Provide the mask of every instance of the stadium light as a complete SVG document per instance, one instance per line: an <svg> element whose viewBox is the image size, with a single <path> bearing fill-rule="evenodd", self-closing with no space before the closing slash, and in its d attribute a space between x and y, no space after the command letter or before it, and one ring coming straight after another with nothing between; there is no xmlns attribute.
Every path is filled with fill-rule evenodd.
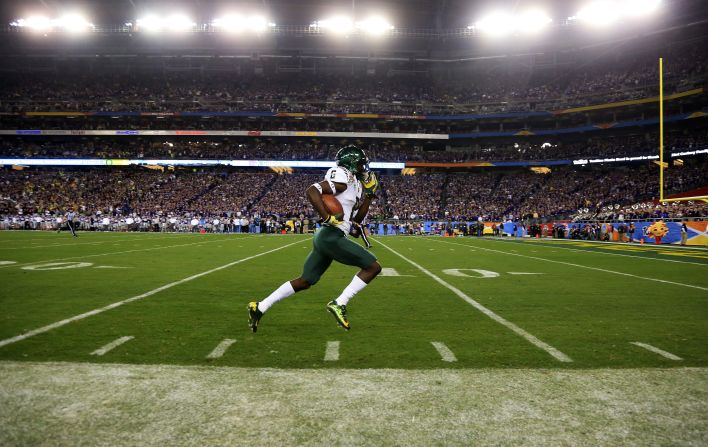
<svg viewBox="0 0 708 447"><path fill-rule="evenodd" d="M79 14L74 13L67 14L59 18L51 19L45 16L32 16L25 19L23 18L13 21L10 25L15 27L26 28L39 32L44 32L57 29L66 31L72 33L84 32L94 27L85 17Z"/></svg>
<svg viewBox="0 0 708 447"><path fill-rule="evenodd" d="M337 34L347 34L351 33L354 29L354 23L352 19L348 17L344 16L334 16L334 17L327 19L317 21L310 25L311 28L315 28L323 30Z"/></svg>
<svg viewBox="0 0 708 447"><path fill-rule="evenodd" d="M532 9L523 12L518 15L513 15L500 11L492 13L484 17L473 25L468 27L468 29L474 29L490 36L499 37L517 33L531 34L539 32L545 28L552 20L545 12L536 9Z"/></svg>
<svg viewBox="0 0 708 447"><path fill-rule="evenodd" d="M514 17L508 14L503 12L495 12L481 19L474 24L473 28L491 36L495 36L498 37L510 34L516 29Z"/></svg>
<svg viewBox="0 0 708 447"><path fill-rule="evenodd" d="M621 13L625 16L641 16L649 14L657 10L660 5L661 0L626 0L620 4Z"/></svg>
<svg viewBox="0 0 708 447"><path fill-rule="evenodd" d="M175 32L183 32L188 31L196 26L196 23L191 20L187 15L176 13L165 17L161 17L154 14L149 14L136 20L136 26L138 30L155 33L165 30Z"/></svg>
<svg viewBox="0 0 708 447"><path fill-rule="evenodd" d="M268 21L265 17L257 15L248 16L248 17L237 14L230 14L213 20L211 24L216 28L228 32L236 33L245 31L258 32L263 32L269 27L275 27L274 23Z"/></svg>
<svg viewBox="0 0 708 447"><path fill-rule="evenodd" d="M372 35L381 35L385 33L394 29L394 26L389 22L385 18L377 16L373 16L366 19L362 21L357 22L356 27L363 32Z"/></svg>
<svg viewBox="0 0 708 447"><path fill-rule="evenodd" d="M516 26L519 31L526 33L534 33L539 32L552 22L552 19L544 12L540 10L529 10L522 13L517 19Z"/></svg>
<svg viewBox="0 0 708 447"><path fill-rule="evenodd" d="M94 27L86 18L79 14L68 14L61 17L57 22L58 26L62 28L68 32L75 33L79 33L87 31L89 29Z"/></svg>
<svg viewBox="0 0 708 447"><path fill-rule="evenodd" d="M599 26L607 26L620 20L627 17L632 18L640 16L644 16L654 12L659 8L662 0L626 0L615 2L605 0L601 0L589 4L582 8L576 15L569 18L569 20L580 20L590 25Z"/></svg>
<svg viewBox="0 0 708 447"><path fill-rule="evenodd" d="M588 4L577 13L576 18L582 21L595 26L607 26L617 21L620 16L620 10L615 3L607 1L599 1Z"/></svg>

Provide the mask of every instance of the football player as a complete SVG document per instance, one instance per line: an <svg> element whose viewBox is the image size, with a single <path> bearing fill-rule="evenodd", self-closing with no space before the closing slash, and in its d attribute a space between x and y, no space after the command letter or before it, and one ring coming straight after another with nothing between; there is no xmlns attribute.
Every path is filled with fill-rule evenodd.
<svg viewBox="0 0 708 447"><path fill-rule="evenodd" d="M352 297L370 283L382 270L375 256L360 245L347 238L353 225L358 226L366 216L371 202L378 188L378 181L374 173L370 171L368 165L369 161L363 150L355 146L346 146L336 153L336 166L328 170L323 181L311 185L306 191L306 195L316 212L321 216L323 225L315 234L313 241L313 248L305 261L302 274L297 278L283 284L262 301L248 303L249 325L252 331L256 332L261 318L273 304L302 290L307 289L316 284L322 275L335 260L343 264L356 266L361 269L338 297L327 304L327 309L332 313L338 324L346 330L350 329L347 313L347 304ZM342 204L343 214L330 215L323 202L321 194L333 194Z"/></svg>

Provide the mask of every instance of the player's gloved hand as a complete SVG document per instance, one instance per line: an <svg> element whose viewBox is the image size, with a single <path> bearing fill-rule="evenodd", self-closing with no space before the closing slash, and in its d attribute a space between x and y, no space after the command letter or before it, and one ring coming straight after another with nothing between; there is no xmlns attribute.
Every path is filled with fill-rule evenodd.
<svg viewBox="0 0 708 447"><path fill-rule="evenodd" d="M362 183L365 190L365 194L368 196L374 196L378 189L379 183L377 178L374 172L370 171L365 174L363 180L362 178Z"/></svg>
<svg viewBox="0 0 708 447"><path fill-rule="evenodd" d="M341 214L332 215L328 215L327 218L323 219L323 223L326 224L334 226L338 225L342 223L343 215L343 214L339 213Z"/></svg>

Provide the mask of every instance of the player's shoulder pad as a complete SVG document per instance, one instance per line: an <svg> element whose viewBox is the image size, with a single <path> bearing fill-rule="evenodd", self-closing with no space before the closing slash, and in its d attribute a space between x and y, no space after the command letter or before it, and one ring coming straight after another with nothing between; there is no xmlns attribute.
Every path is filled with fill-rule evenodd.
<svg viewBox="0 0 708 447"><path fill-rule="evenodd" d="M355 178L349 171L341 167L337 166L329 169L325 176L325 180L340 183L350 183L354 182Z"/></svg>

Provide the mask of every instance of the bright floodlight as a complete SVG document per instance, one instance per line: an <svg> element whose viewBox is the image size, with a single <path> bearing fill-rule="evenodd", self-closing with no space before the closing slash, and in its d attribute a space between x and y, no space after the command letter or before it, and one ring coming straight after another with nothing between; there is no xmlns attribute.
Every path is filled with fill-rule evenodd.
<svg viewBox="0 0 708 447"><path fill-rule="evenodd" d="M192 28L197 25L190 18L182 14L173 14L168 17L165 21L166 26L165 26L168 30L175 31L186 31Z"/></svg>
<svg viewBox="0 0 708 447"><path fill-rule="evenodd" d="M241 15L233 14L212 20L212 26L222 29L229 32L238 32L242 31L245 27L245 20Z"/></svg>
<svg viewBox="0 0 708 447"><path fill-rule="evenodd" d="M160 32L163 28L163 20L155 15L148 15L143 17L136 20L136 25L139 30L143 30L149 32Z"/></svg>
<svg viewBox="0 0 708 447"><path fill-rule="evenodd" d="M160 17L151 13L135 21L138 29L149 32L159 32L165 30L177 32L188 31L197 25L188 16L181 14L175 14L165 17Z"/></svg>
<svg viewBox="0 0 708 447"><path fill-rule="evenodd" d="M516 20L516 26L519 31L531 33L539 32L549 24L552 20L547 14L539 10L530 10L522 13Z"/></svg>
<svg viewBox="0 0 708 447"><path fill-rule="evenodd" d="M95 26L89 22L82 16L78 14L68 14L57 20L57 25L61 27L65 30L69 32L76 33L84 32L91 28Z"/></svg>
<svg viewBox="0 0 708 447"><path fill-rule="evenodd" d="M624 0L620 5L621 13L626 16L640 16L649 14L655 11L659 6L662 0Z"/></svg>
<svg viewBox="0 0 708 447"><path fill-rule="evenodd" d="M597 1L587 5L578 12L576 16L578 19L589 24L599 26L606 26L611 24L618 20L620 16L620 9L616 3L608 1Z"/></svg>
<svg viewBox="0 0 708 447"><path fill-rule="evenodd" d="M487 16L475 23L474 28L492 36L501 36L510 34L515 30L516 26L515 19L509 14L501 12L496 12Z"/></svg>
<svg viewBox="0 0 708 447"><path fill-rule="evenodd" d="M25 27L34 30L39 31L43 31L51 29L52 25L52 21L48 17L42 16L32 16L26 19L19 19L11 23L11 26L21 27Z"/></svg>
<svg viewBox="0 0 708 447"><path fill-rule="evenodd" d="M343 16L337 16L324 20L320 20L309 26L324 30L334 33L339 34L347 34L352 32L354 28L354 24L351 18Z"/></svg>
<svg viewBox="0 0 708 447"><path fill-rule="evenodd" d="M362 21L357 22L356 27L362 31L368 34L376 35L380 35L394 29L394 26L390 24L387 20L382 17L375 16Z"/></svg>

